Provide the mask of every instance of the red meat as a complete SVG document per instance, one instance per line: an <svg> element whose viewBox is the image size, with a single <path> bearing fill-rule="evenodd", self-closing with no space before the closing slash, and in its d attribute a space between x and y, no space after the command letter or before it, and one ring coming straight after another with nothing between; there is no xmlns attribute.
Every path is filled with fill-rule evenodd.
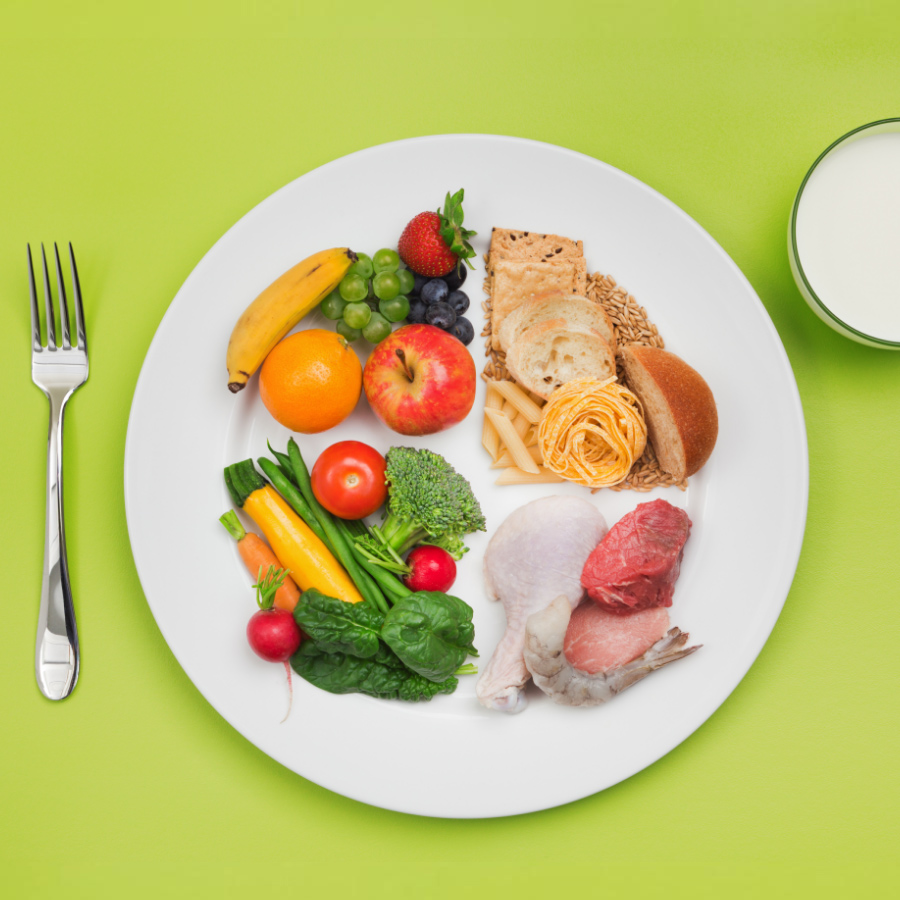
<svg viewBox="0 0 900 900"><path fill-rule="evenodd" d="M669 613L663 608L646 609L627 615L611 612L594 603L586 601L574 610L567 628L564 644L564 656L576 668L591 674L608 671L623 665L641 656L669 630Z"/></svg>
<svg viewBox="0 0 900 900"><path fill-rule="evenodd" d="M593 600L608 611L624 613L655 607L671 607L675 581L679 575L684 546L690 532L691 521L685 512L660 499L639 505L614 525L588 558L582 573L582 585Z"/></svg>

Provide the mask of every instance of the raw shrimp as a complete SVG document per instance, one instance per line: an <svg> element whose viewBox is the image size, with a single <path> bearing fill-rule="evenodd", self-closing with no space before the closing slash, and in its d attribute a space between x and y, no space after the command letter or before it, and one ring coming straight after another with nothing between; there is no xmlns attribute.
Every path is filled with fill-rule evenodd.
<svg viewBox="0 0 900 900"><path fill-rule="evenodd" d="M690 636L674 627L638 658L608 671L591 674L575 668L567 660L563 651L564 641L571 614L571 606L568 598L561 594L544 610L534 613L527 619L524 656L525 663L536 685L558 704L573 706L591 706L603 703L640 680L654 670L691 654L702 645L683 648Z"/></svg>

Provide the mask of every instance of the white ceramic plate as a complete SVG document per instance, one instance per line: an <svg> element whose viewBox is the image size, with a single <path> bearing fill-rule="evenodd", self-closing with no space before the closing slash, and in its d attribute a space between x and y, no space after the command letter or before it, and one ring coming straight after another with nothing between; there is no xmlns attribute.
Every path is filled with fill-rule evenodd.
<svg viewBox="0 0 900 900"><path fill-rule="evenodd" d="M641 771L685 739L715 711L750 668L778 617L793 578L805 526L809 467L802 411L793 375L776 331L748 281L713 239L673 203L635 179L590 157L549 145L506 137L458 135L407 140L355 153L310 172L269 197L232 227L201 260L172 302L147 353L134 397L126 445L125 492L129 533L142 586L164 638L199 691L236 729L276 761L326 788L380 807L432 816L489 817L539 810L590 795ZM590 270L611 273L644 304L671 348L698 369L713 388L720 414L720 436L714 455L684 494L673 488L648 494L602 492L592 498L611 524L638 503L659 495L687 509L693 522L670 620L704 645L701 651L653 675L601 708L559 708L538 692L518 717L487 711L476 702L473 677L463 678L457 692L420 705L327 694L296 678L292 716L281 725L287 699L283 668L257 660L245 643L245 626L255 607L248 576L218 518L230 505L221 474L225 464L265 454L266 439L283 448L289 435L260 405L255 378L239 396L227 391L224 352L234 322L250 300L283 271L317 249L343 245L370 253L395 243L407 220L462 185L466 190L466 224L478 230L479 267L466 281L476 323L480 320L482 265L492 225L552 232L582 239ZM309 465L329 443L352 436L384 450L397 443L432 446L468 476L485 510L490 534L515 507L544 494L588 491L570 485L497 487L480 443L482 386L467 421L443 434L410 442L378 424L363 399L354 414L336 430L300 440ZM473 536L453 591L475 607L476 643L486 661L504 628L504 610L484 598L480 568L489 535ZM303 327L328 325L315 313ZM470 346L481 369L481 341Z"/></svg>

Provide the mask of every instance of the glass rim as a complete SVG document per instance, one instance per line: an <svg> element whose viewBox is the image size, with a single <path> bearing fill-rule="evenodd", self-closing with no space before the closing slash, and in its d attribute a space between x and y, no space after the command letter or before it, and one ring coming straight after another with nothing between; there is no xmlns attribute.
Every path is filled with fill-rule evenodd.
<svg viewBox="0 0 900 900"><path fill-rule="evenodd" d="M864 341L889 347L900 349L900 340L893 341L864 332L847 323L830 310L813 288L804 270L798 249L796 229L799 206L805 188L809 180L821 162L840 145L861 132L883 125L896 125L896 130L900 132L900 117L889 117L870 122L857 127L837 138L822 151L810 167L802 181L795 197L791 212L790 231L791 250L795 266L804 287L819 309L841 329L851 333Z"/></svg>

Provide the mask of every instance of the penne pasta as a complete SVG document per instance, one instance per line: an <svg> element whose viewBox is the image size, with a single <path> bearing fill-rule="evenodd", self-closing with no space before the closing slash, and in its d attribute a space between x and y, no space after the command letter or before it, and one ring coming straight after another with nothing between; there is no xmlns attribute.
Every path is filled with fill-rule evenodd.
<svg viewBox="0 0 900 900"><path fill-rule="evenodd" d="M500 453L500 437L494 425L486 414L485 414L482 437L482 444L494 461ZM485 409L501 409L504 403L500 393L493 389L493 382L489 382L485 404Z"/></svg>
<svg viewBox="0 0 900 900"><path fill-rule="evenodd" d="M500 453L496 460L492 463L491 468L504 468L517 465L511 454L507 449L503 449ZM527 448L529 453L534 461L539 464L542 462L539 446L535 445Z"/></svg>
<svg viewBox="0 0 900 900"><path fill-rule="evenodd" d="M493 389L499 394L533 425L539 423L541 415L541 407L528 394L512 381L497 381L492 383Z"/></svg>
<svg viewBox="0 0 900 900"><path fill-rule="evenodd" d="M482 445L495 462L500 454L500 437L492 421L485 414L482 437Z"/></svg>
<svg viewBox="0 0 900 900"><path fill-rule="evenodd" d="M502 396L495 388L496 382L490 381L488 385L487 393L485 403L485 408L500 409L504 406L504 400Z"/></svg>
<svg viewBox="0 0 900 900"><path fill-rule="evenodd" d="M539 469L529 452L509 417L501 410L485 409L485 415L493 424L499 434L501 442L506 448L519 468L535 475L539 474Z"/></svg>
<svg viewBox="0 0 900 900"><path fill-rule="evenodd" d="M564 480L561 476L557 475L544 467L540 467L537 474L524 471L517 467L507 467L494 482L498 485L532 484L545 483L558 483Z"/></svg>
<svg viewBox="0 0 900 900"><path fill-rule="evenodd" d="M531 428L531 423L519 412L512 420L514 427L520 438L522 438L524 443L524 438Z"/></svg>

